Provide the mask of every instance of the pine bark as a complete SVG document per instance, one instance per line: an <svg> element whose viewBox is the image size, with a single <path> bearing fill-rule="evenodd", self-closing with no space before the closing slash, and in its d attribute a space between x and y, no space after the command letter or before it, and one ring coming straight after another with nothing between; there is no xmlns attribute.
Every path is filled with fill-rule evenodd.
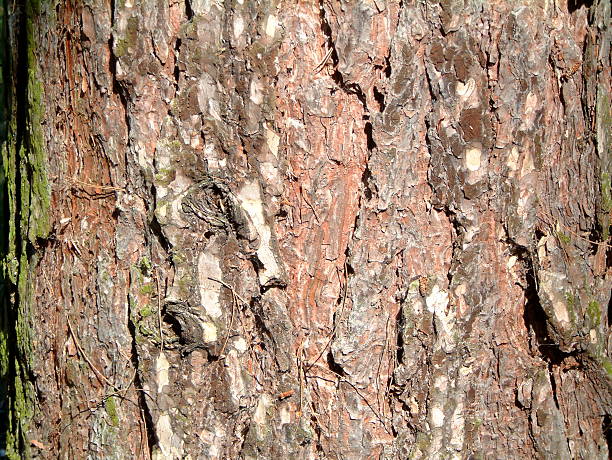
<svg viewBox="0 0 612 460"><path fill-rule="evenodd" d="M0 144L2 159L0 171L0 302L0 446L9 458L202 459L350 459L609 458L612 445L611 277L611 95L610 2L603 0L355 0L351 1L227 0L2 0L0 7Z"/></svg>

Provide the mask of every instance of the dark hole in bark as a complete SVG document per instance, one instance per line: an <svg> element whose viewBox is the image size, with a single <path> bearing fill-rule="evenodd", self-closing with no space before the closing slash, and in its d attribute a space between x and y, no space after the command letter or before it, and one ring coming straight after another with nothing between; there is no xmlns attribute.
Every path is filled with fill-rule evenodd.
<svg viewBox="0 0 612 460"><path fill-rule="evenodd" d="M384 72L385 72L385 76L386 78L390 78L392 69L391 66L389 56L385 57L385 62L386 66Z"/></svg>
<svg viewBox="0 0 612 460"><path fill-rule="evenodd" d="M397 362L401 365L403 362L404 351L403 348L404 344L403 335L405 324L404 318L403 317L402 310L401 308L396 317L397 329L397 338L396 342L397 350Z"/></svg>
<svg viewBox="0 0 612 460"><path fill-rule="evenodd" d="M530 256L526 255L523 259L527 269L525 277L527 285L525 289L526 304L523 316L526 328L533 332L538 350L544 359L552 365L559 365L568 354L561 351L558 343L554 342L549 335L547 324L547 316L540 302L538 293L537 280L532 261Z"/></svg>
<svg viewBox="0 0 612 460"><path fill-rule="evenodd" d="M573 13L577 10L584 6L587 8L591 7L593 3L593 0L568 0L568 10L570 14Z"/></svg>
<svg viewBox="0 0 612 460"><path fill-rule="evenodd" d="M371 200L373 196L373 193L371 187L370 180L372 177L371 171L366 167L362 175L361 179L362 183L364 186L364 195L367 200Z"/></svg>
<svg viewBox="0 0 612 460"><path fill-rule="evenodd" d="M152 232L157 238L159 243L162 247L166 253L169 253L171 249L170 245L163 233L161 226L156 217L154 217L150 223L150 228Z"/></svg>
<svg viewBox="0 0 612 460"><path fill-rule="evenodd" d="M175 80L175 81L178 85L180 74L180 70L178 64L178 59L179 58L175 58L175 64L173 73ZM175 56L177 56L178 57L180 48L182 43L181 39L177 38L174 49L175 51Z"/></svg>
<svg viewBox="0 0 612 460"><path fill-rule="evenodd" d="M345 372L339 364L335 362L332 351L328 351L326 358L327 363L330 369L331 370L335 373L341 376L345 376L346 374Z"/></svg>
<svg viewBox="0 0 612 460"><path fill-rule="evenodd" d="M375 85L373 88L373 92L375 100L376 100L379 105L379 111L382 112L384 111L386 106L385 103L385 97L383 93L379 92L377 87Z"/></svg>
<svg viewBox="0 0 612 460"><path fill-rule="evenodd" d="M371 151L372 150L377 146L377 145L373 139L373 130L371 122L366 122L365 124L364 131L366 135L367 141L367 149Z"/></svg>
<svg viewBox="0 0 612 460"><path fill-rule="evenodd" d="M589 249L590 254L593 255L597 253L599 249L600 244L605 243L604 238L604 230L600 222L596 222L595 225L590 228L588 238L590 242Z"/></svg>
<svg viewBox="0 0 612 460"><path fill-rule="evenodd" d="M178 338L178 343L182 345L186 345L186 341L182 329L180 322L171 312L168 312L167 310L162 312L162 319L164 323L169 325L173 335L172 340ZM167 341L170 338L165 335L163 340Z"/></svg>
<svg viewBox="0 0 612 460"><path fill-rule="evenodd" d="M185 13L188 21L192 19L194 15L193 10L191 6L191 1L189 0L185 0Z"/></svg>

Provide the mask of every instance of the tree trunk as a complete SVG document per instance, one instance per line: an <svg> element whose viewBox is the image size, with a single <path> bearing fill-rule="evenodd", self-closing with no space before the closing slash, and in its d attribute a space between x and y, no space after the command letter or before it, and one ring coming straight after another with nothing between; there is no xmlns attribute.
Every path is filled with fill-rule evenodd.
<svg viewBox="0 0 612 460"><path fill-rule="evenodd" d="M612 401L610 350L612 254L610 19L610 0L320 0L163 0L2 0L0 11L1 200L0 447L9 458L202 459L349 459L610 458Z"/></svg>

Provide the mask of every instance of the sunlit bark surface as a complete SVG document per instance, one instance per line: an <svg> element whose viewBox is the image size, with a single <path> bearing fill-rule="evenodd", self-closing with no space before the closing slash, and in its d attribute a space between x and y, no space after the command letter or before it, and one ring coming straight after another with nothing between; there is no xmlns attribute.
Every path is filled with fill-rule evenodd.
<svg viewBox="0 0 612 460"><path fill-rule="evenodd" d="M3 0L2 13L2 214L7 223L2 233L2 418L2 447L10 457L135 459L366 459L609 458L612 399L610 388L611 195L610 10L609 1L347 0L161 0L61 1Z"/></svg>

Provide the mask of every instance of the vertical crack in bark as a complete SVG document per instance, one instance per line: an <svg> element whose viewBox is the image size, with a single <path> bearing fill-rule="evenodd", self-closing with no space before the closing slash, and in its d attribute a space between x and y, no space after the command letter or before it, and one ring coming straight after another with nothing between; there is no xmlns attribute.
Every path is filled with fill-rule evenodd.
<svg viewBox="0 0 612 460"><path fill-rule="evenodd" d="M179 61L179 57L180 49L182 42L181 38L177 38L174 47L174 64L173 75L175 80L174 84L175 86L175 90L178 94L179 88L180 74Z"/></svg>
<svg viewBox="0 0 612 460"><path fill-rule="evenodd" d="M185 0L185 14L188 21L190 21L194 16L194 12L191 5L191 0Z"/></svg>
<svg viewBox="0 0 612 460"><path fill-rule="evenodd" d="M356 96L363 108L363 120L370 120L370 112L367 103L367 98L360 85L356 82L346 83L342 74L338 69L339 57L333 37L332 29L328 21L324 4L324 0L319 0L319 6L320 12L321 30L326 38L328 49L332 49L331 57L334 68L331 78L341 90L347 94ZM372 126L371 122L367 121L364 128L364 132L366 136L367 142L366 147L370 153L376 146L372 136Z"/></svg>
<svg viewBox="0 0 612 460"><path fill-rule="evenodd" d="M593 0L568 0L567 3L568 10L570 14L572 14L582 7L590 8L593 4Z"/></svg>
<svg viewBox="0 0 612 460"><path fill-rule="evenodd" d="M385 108L386 108L385 99L385 95L383 92L379 91L377 86L373 86L373 91L374 97L379 106L379 111L380 113L384 112Z"/></svg>
<svg viewBox="0 0 612 460"><path fill-rule="evenodd" d="M124 159L126 171L128 170L129 161L128 154L130 143L130 123L126 90L117 77L117 64L118 58L114 52L114 35L111 29L111 32L108 44L109 48L109 69L112 79L112 93L119 97L122 106L126 130L126 145L124 153ZM111 27L114 27L115 21L115 1L111 0ZM131 175L126 173L126 184L129 184Z"/></svg>
<svg viewBox="0 0 612 460"><path fill-rule="evenodd" d="M561 351L558 344L549 336L548 329L548 321L547 316L540 302L538 287L537 276L534 265L533 256L529 253L523 253L523 262L526 267L525 282L526 280L525 295L526 300L524 312L524 319L527 330L531 333L532 331L536 347L541 357L547 364L547 369L549 376L553 398L556 408L560 410L560 406L557 393L557 385L554 372L554 367L559 365L569 354Z"/></svg>
<svg viewBox="0 0 612 460"><path fill-rule="evenodd" d="M137 334L136 326L133 321L130 319L128 321L128 329L131 336L131 350L130 357L135 370L134 381L135 388L143 391L137 391L138 395L138 404L145 424L146 432L146 438L149 456L151 458L155 445L159 442L155 432L152 414L146 400L146 395L139 370L139 358L137 346ZM126 302L128 310L128 319L132 318L139 313L132 311L132 305L128 293L128 298ZM132 284L131 276L128 277L128 285Z"/></svg>

